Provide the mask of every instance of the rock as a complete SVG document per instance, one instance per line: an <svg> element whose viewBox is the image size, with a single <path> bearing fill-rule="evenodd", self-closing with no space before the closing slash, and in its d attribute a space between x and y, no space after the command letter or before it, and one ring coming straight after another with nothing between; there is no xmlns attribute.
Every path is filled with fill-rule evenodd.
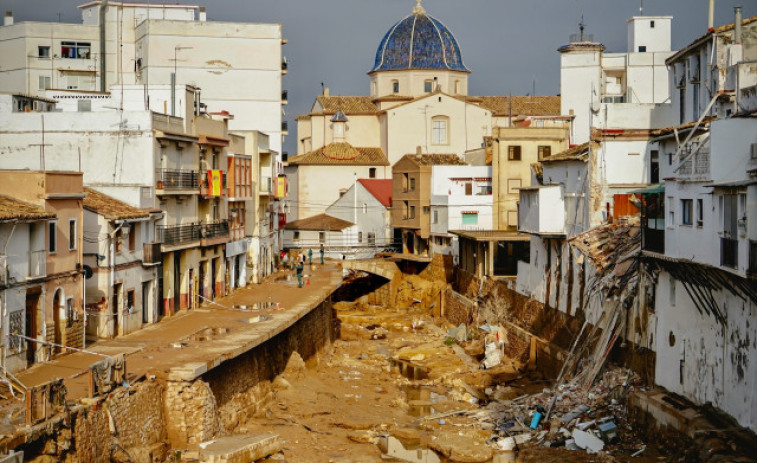
<svg viewBox="0 0 757 463"><path fill-rule="evenodd" d="M456 432L447 432L438 434L437 438L429 443L429 447L439 453L450 461L461 463L481 463L491 461L493 454L493 450L483 442L480 442L471 435L460 435Z"/></svg>
<svg viewBox="0 0 757 463"><path fill-rule="evenodd" d="M348 439L354 442L361 443L366 443L375 444L378 442L377 433L371 430L356 430L348 433Z"/></svg>
<svg viewBox="0 0 757 463"><path fill-rule="evenodd" d="M281 390L286 390L291 388L292 387L291 383L281 376L279 376L274 379L273 384L274 389Z"/></svg>
<svg viewBox="0 0 757 463"><path fill-rule="evenodd" d="M304 377L306 366L304 361L298 352L294 351L291 355L288 361L284 371L284 376L289 378L300 379Z"/></svg>

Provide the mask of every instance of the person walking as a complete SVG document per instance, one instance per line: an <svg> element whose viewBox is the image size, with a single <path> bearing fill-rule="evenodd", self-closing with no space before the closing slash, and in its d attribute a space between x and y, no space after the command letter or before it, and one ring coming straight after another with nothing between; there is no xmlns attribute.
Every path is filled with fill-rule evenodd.
<svg viewBox="0 0 757 463"><path fill-rule="evenodd" d="M309 248L308 251L308 259L310 268L312 268L312 259L313 253L312 248Z"/></svg>
<svg viewBox="0 0 757 463"><path fill-rule="evenodd" d="M320 259L321 265L324 265L324 254L325 252L323 243L321 243L320 246Z"/></svg>
<svg viewBox="0 0 757 463"><path fill-rule="evenodd" d="M298 282L298 288L302 288L303 284L302 279L304 264L303 260L298 260L296 266L296 271Z"/></svg>

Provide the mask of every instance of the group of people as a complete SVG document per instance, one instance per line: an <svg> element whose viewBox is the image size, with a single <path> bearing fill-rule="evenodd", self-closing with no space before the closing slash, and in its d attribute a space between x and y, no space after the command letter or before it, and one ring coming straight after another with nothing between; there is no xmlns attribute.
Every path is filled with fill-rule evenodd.
<svg viewBox="0 0 757 463"><path fill-rule="evenodd" d="M302 279L305 261L305 252L301 253L298 253L294 261L294 268L296 271L298 282L298 287L302 289L303 283ZM285 269L289 269L289 254L285 251L281 250L281 259ZM310 247L307 252L308 265L312 268L312 263L313 251ZM320 261L321 265L324 265L324 256L325 252L324 245L320 244Z"/></svg>

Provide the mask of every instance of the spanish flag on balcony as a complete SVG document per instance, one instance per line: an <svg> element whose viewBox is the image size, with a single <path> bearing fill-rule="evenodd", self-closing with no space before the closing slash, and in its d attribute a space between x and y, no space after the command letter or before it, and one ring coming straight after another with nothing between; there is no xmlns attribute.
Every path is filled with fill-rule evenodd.
<svg viewBox="0 0 757 463"><path fill-rule="evenodd" d="M221 170L209 170L207 175L208 181L208 196L221 196L222 188L222 175Z"/></svg>

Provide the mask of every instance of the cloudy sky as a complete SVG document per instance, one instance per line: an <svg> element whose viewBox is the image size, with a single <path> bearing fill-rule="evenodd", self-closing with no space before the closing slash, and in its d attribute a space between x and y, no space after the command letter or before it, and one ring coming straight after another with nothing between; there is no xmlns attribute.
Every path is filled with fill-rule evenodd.
<svg viewBox="0 0 757 463"><path fill-rule="evenodd" d="M469 93L473 95L524 95L531 92L535 82L536 94L553 95L559 93L559 55L555 49L567 43L570 35L576 33L582 16L588 33L607 46L608 51L626 51L626 19L639 13L642 0L424 0L423 4L429 14L442 21L456 35L466 66L472 70ZM285 107L290 125L295 115L308 112L324 81L334 95L366 95L369 90L366 72L371 68L379 41L388 29L412 10L416 0L219 0L200 2L182 0L174 3L206 5L209 21L281 22L288 44L283 47L289 63L289 71L284 80L284 88L289 90L289 104ZM708 0L643 0L643 15L673 15L673 49L680 48L706 32ZM16 21L47 21L80 22L79 10L75 7L84 0L0 0L0 11L12 10ZM757 0L716 0L715 25L733 22L733 6L744 4L744 17L757 15ZM284 148L291 153L295 151L295 133L291 131Z"/></svg>

